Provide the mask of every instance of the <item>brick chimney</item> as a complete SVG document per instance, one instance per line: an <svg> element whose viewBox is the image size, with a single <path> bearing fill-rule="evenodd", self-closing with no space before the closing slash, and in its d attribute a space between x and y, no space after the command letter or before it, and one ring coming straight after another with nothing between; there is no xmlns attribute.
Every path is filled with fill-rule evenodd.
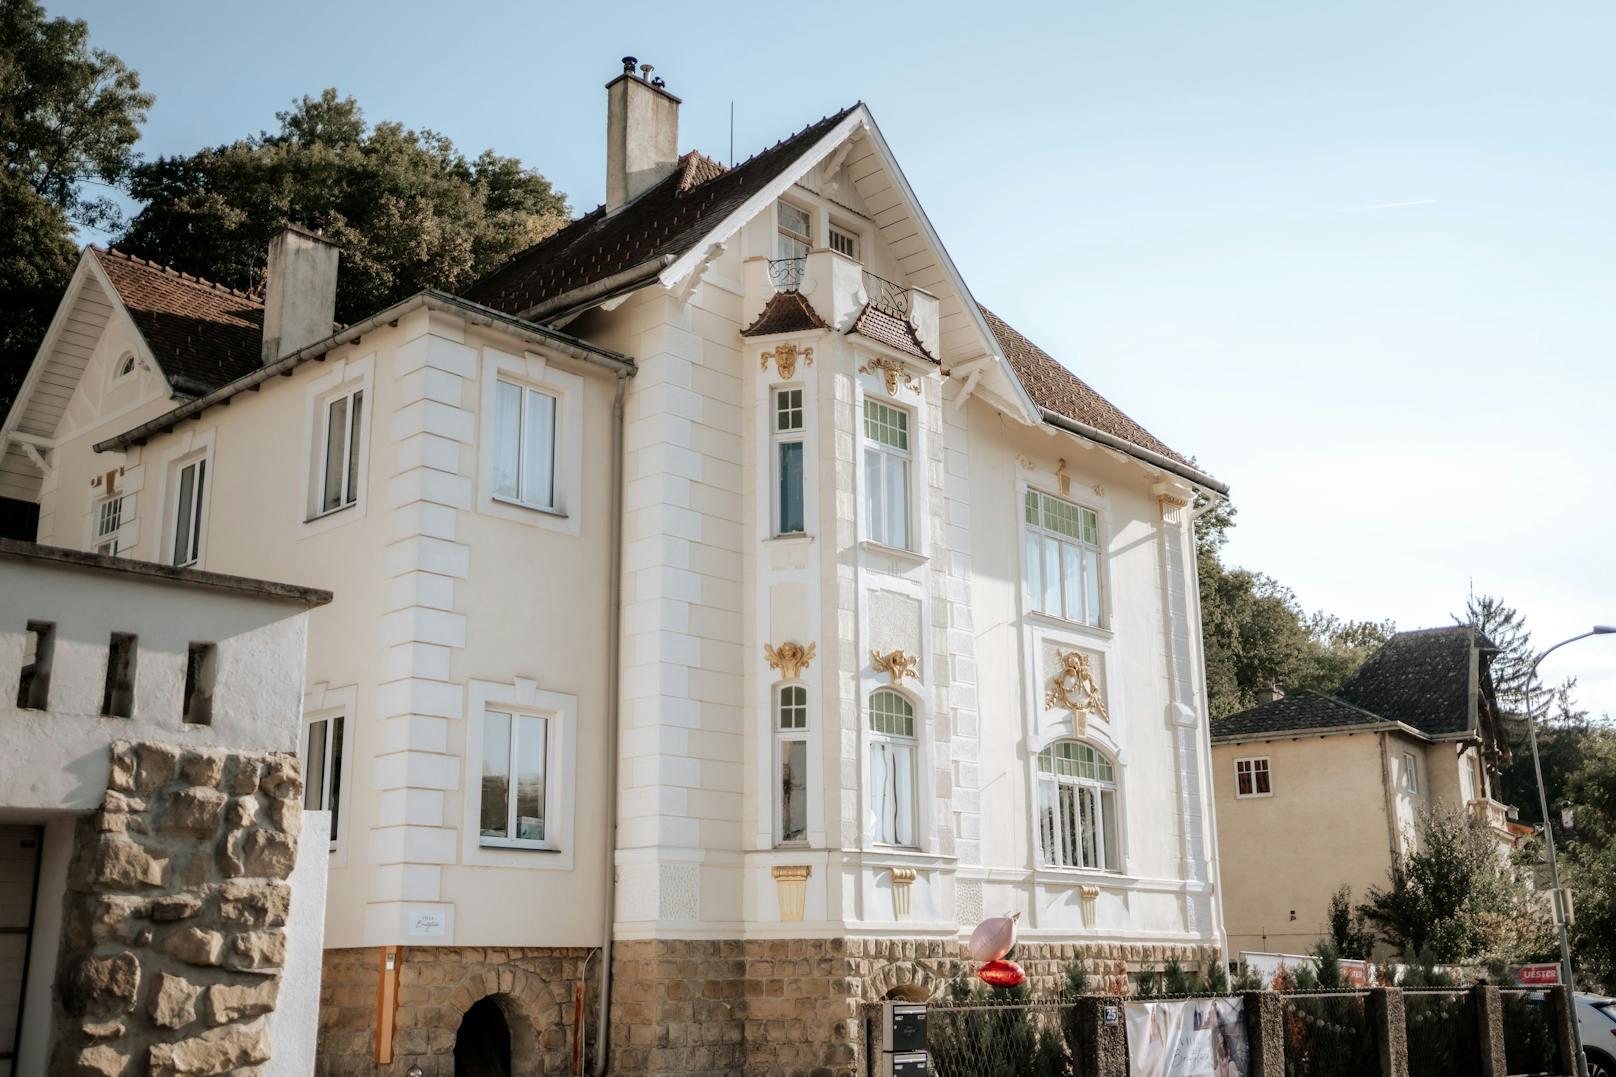
<svg viewBox="0 0 1616 1077"><path fill-rule="evenodd" d="M1283 691L1279 689L1273 681L1269 681L1256 692L1257 705L1263 705L1283 699L1285 695Z"/></svg>
<svg viewBox="0 0 1616 1077"><path fill-rule="evenodd" d="M651 78L652 65L640 65L636 74L636 57L623 57L623 73L606 85L608 96L606 207L611 213L672 173L678 162L678 112L680 99L667 92L660 78Z"/></svg>
<svg viewBox="0 0 1616 1077"><path fill-rule="evenodd" d="M262 363L266 365L331 335L334 323L339 249L321 235L290 224L272 239L269 246L264 305L264 326L262 344Z"/></svg>

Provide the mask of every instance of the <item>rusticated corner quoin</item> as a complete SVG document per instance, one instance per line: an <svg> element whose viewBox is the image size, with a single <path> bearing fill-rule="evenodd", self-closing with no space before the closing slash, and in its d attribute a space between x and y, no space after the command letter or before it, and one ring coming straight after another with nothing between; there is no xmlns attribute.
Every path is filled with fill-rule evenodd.
<svg viewBox="0 0 1616 1077"><path fill-rule="evenodd" d="M112 1076L228 1073L261 1065L270 1058L266 1015L274 1009L286 956L291 873L296 857L302 790L300 764L293 755L188 749L154 742L117 742L111 746L111 775L103 806L79 822L68 874L55 1003L59 1035L50 1072Z"/></svg>

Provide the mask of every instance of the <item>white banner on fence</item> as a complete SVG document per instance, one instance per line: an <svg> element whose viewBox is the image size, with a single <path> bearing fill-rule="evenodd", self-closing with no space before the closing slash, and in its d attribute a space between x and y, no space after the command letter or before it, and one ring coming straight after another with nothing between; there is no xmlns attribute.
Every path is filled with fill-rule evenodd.
<svg viewBox="0 0 1616 1077"><path fill-rule="evenodd" d="M1125 1011L1131 1077L1247 1077L1249 1054L1242 999L1228 998L1126 1004Z"/></svg>

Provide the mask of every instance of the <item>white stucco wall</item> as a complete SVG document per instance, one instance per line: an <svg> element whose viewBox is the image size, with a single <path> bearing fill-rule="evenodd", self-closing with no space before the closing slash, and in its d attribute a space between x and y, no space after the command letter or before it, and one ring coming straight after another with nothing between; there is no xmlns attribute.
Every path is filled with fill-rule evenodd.
<svg viewBox="0 0 1616 1077"><path fill-rule="evenodd" d="M311 1077L314 1071L324 938L324 910L329 860L326 852L330 833L330 812L304 811L296 864L289 880L293 895L286 932L288 942L286 963L282 971L276 1007L267 1017L273 1056L264 1068L265 1077Z"/></svg>

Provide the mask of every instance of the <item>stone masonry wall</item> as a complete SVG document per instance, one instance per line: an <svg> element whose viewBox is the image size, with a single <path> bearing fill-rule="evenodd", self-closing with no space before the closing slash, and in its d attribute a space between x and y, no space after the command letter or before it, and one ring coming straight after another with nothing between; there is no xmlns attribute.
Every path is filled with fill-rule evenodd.
<svg viewBox="0 0 1616 1077"><path fill-rule="evenodd" d="M973 966L957 942L940 940L842 938L783 940L666 940L618 942L614 948L611 1073L702 1075L706 1077L856 1077L864 1072L861 1006L892 995L922 999L936 996L950 979L971 974ZM1090 972L1090 990L1127 994L1129 974L1156 969L1173 957L1193 971L1216 959L1215 949L1173 945L1023 943L1015 951L1035 993L1052 994L1063 988L1067 966L1081 958Z"/></svg>
<svg viewBox="0 0 1616 1077"><path fill-rule="evenodd" d="M381 950L373 947L325 951L316 1068L317 1077L352 1077L382 1073L402 1074L419 1065L425 1077L452 1077L455 1071L454 1045L463 1015L477 1000L493 998L511 1031L512 1075L571 1074L574 1033L574 989L588 970L590 980L585 986L586 1063L593 1055L592 1033L598 986L598 962L590 963L590 948L407 947L402 949L392 1065L378 1067L374 1059Z"/></svg>
<svg viewBox="0 0 1616 1077"><path fill-rule="evenodd" d="M113 744L109 786L102 809L80 821L68 873L55 1003L57 1038L51 1072L107 1076L252 1073L271 1056L265 1015L274 1009L286 952L285 927L292 895L286 880L293 868L302 813L300 765L294 755L196 751L151 742Z"/></svg>

